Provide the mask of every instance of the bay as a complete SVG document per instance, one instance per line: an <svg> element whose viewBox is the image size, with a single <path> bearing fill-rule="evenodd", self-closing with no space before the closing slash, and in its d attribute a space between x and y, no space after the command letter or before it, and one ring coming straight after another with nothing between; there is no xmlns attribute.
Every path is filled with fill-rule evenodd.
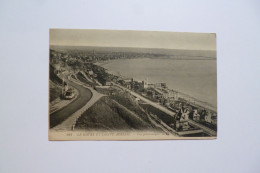
<svg viewBox="0 0 260 173"><path fill-rule="evenodd" d="M216 60L178 60L174 59L152 58L138 58L136 59L122 59L106 61L98 64L106 69L111 73L122 76L126 78L133 78L140 81L144 80L148 80L149 83L159 83L164 82L167 84L168 88L187 94L200 100L208 103L214 107L217 107L217 81Z"/></svg>

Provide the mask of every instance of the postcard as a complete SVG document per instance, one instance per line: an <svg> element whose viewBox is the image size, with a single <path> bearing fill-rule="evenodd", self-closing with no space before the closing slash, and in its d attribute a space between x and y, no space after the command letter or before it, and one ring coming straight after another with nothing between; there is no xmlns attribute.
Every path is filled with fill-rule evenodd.
<svg viewBox="0 0 260 173"><path fill-rule="evenodd" d="M159 140L182 139L216 139L217 135L217 70L216 33L195 33L151 31L111 30L65 29L50 29L49 58L49 140Z"/></svg>

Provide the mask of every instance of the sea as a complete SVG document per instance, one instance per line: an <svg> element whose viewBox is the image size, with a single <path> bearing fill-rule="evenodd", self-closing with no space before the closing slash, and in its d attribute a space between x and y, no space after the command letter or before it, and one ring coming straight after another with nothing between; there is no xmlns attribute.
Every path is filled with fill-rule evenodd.
<svg viewBox="0 0 260 173"><path fill-rule="evenodd" d="M163 58L138 58L134 59L123 59L111 60L96 64L105 68L110 73L127 78L133 78L138 81L146 80L150 83L166 83L168 88L177 91L184 93L202 101L207 103L213 107L217 108L217 77L216 60L211 60L201 59L191 60Z"/></svg>

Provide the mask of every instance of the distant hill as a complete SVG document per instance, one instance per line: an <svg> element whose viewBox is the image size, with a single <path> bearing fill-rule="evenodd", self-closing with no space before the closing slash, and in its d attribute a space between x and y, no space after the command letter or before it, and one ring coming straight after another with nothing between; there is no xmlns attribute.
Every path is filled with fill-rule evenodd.
<svg viewBox="0 0 260 173"><path fill-rule="evenodd" d="M61 51L72 50L86 51L89 52L94 50L96 52L129 52L142 53L159 54L171 56L190 57L201 57L215 59L216 57L216 51L212 50L192 50L172 49L168 49L150 48L146 48L126 47L105 47L85 46L61 46L51 45L50 48L52 49Z"/></svg>

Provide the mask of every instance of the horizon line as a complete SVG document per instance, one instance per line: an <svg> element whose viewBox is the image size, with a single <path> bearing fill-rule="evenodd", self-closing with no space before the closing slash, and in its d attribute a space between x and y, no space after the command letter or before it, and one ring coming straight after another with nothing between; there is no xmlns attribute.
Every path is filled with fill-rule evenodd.
<svg viewBox="0 0 260 173"><path fill-rule="evenodd" d="M176 49L162 48L146 47L133 47L129 46L131 47L117 46L118 47L110 46L98 46L92 45L94 46L84 45L63 45L49 44L49 48L51 46L64 46L79 47L96 47L111 48L133 48L148 49L157 49L172 50L184 50L199 51L216 51L218 50L208 49Z"/></svg>

